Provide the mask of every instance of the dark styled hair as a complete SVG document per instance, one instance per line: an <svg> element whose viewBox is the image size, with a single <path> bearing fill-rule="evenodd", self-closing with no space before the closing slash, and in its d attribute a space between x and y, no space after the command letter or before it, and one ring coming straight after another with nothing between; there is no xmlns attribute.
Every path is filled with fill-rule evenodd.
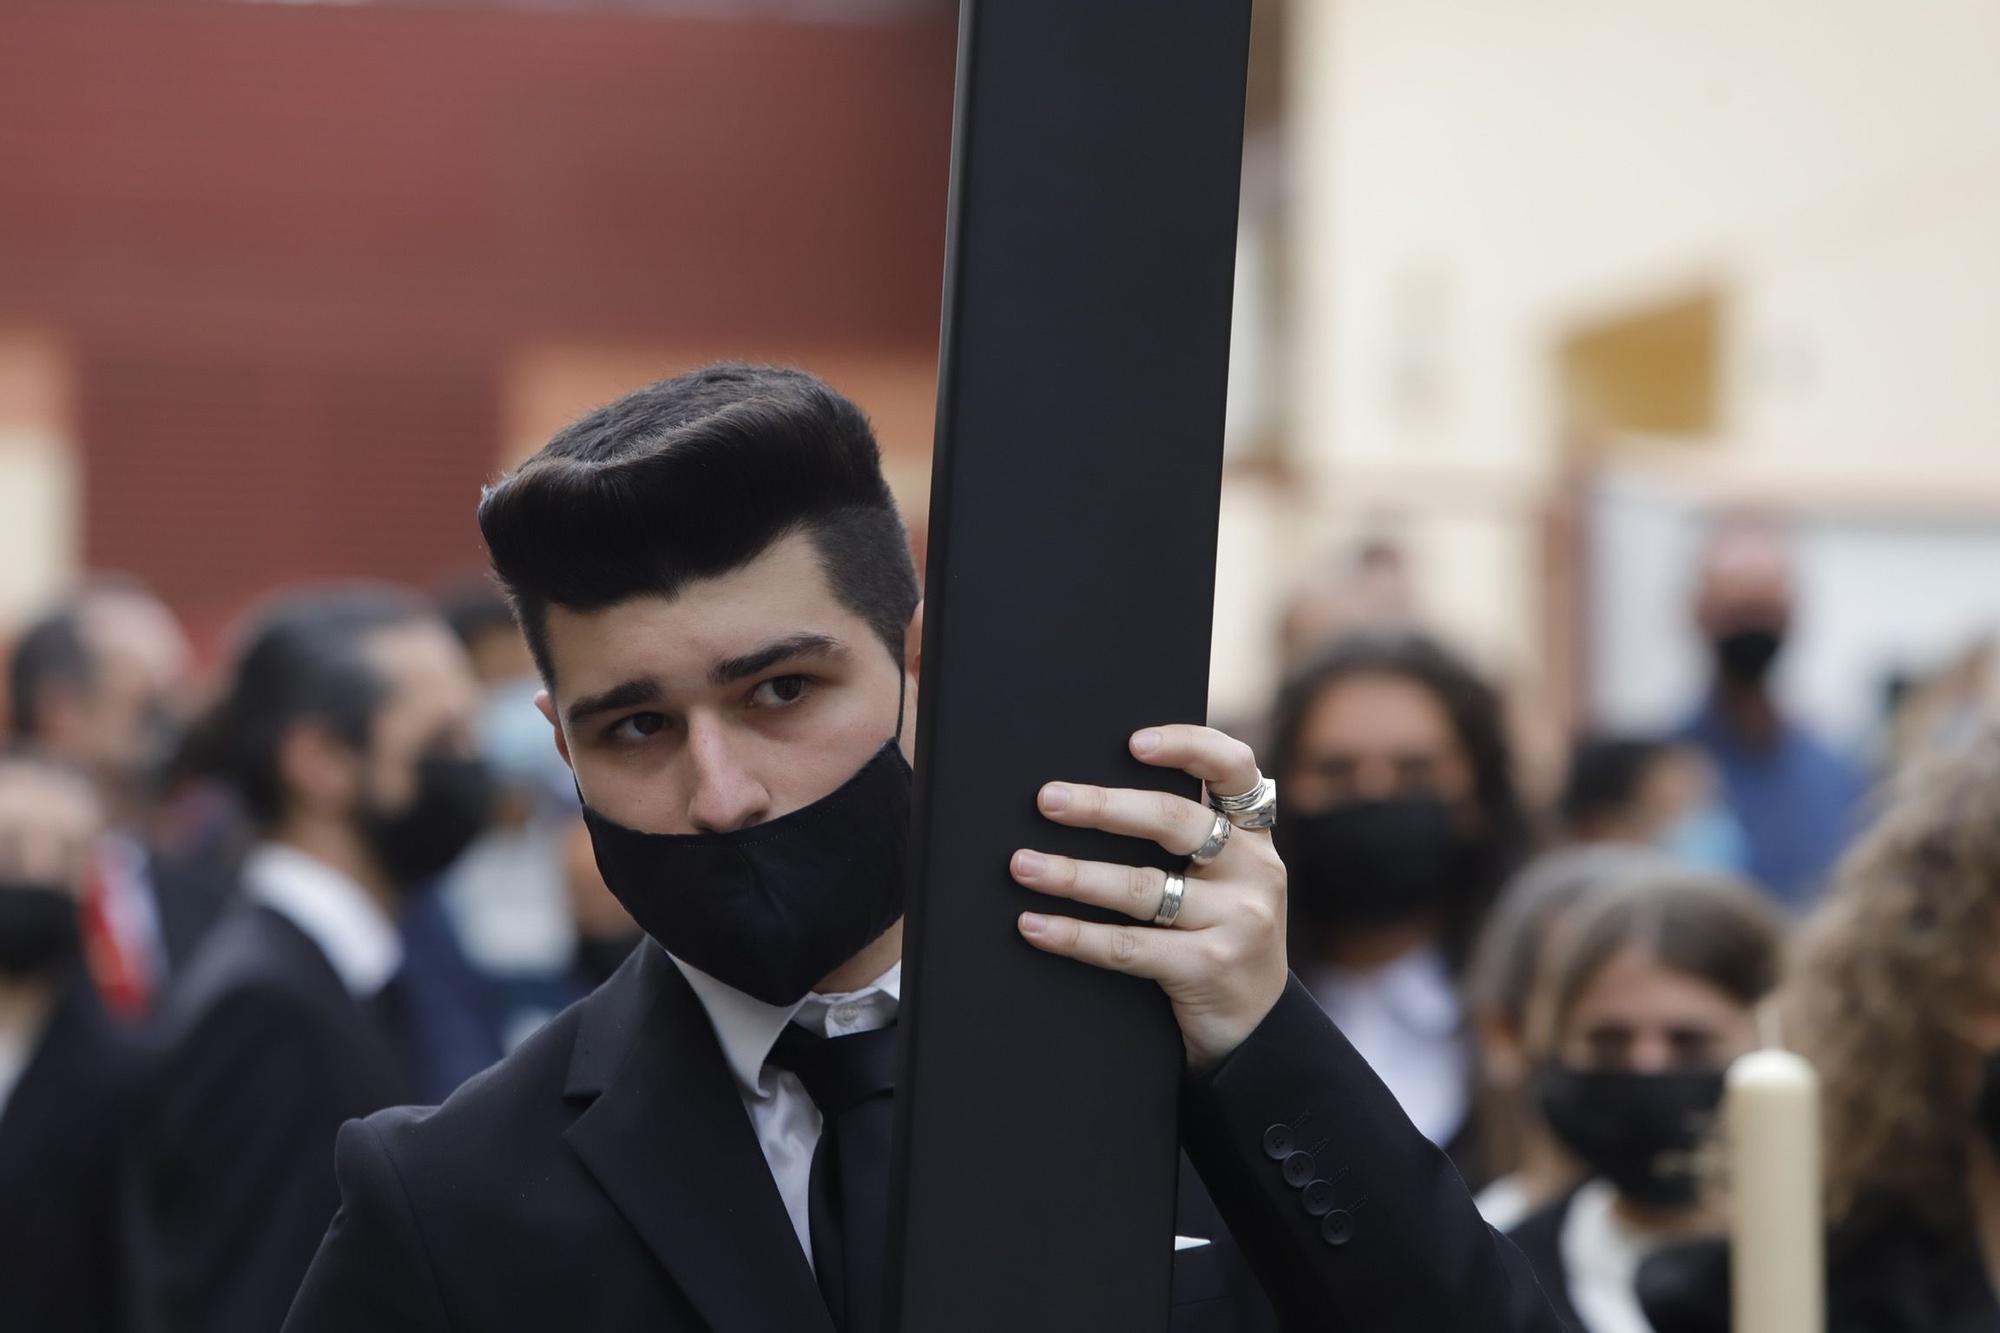
<svg viewBox="0 0 2000 1333"><path fill-rule="evenodd" d="M9 664L10 734L18 742L41 741L45 703L49 692L60 686L87 689L95 683L96 663L84 639L79 608L72 602L42 615L24 630L16 642Z"/></svg>
<svg viewBox="0 0 2000 1333"><path fill-rule="evenodd" d="M1273 774L1289 774L1298 756L1308 714L1324 693L1351 678L1388 676L1407 680L1430 692L1442 706L1473 773L1473 797L1484 824L1468 882L1455 900L1441 940L1455 967L1463 963L1477 929L1502 884L1520 864L1531 846L1530 826L1517 791L1503 712L1497 693L1464 662L1431 637L1415 631L1394 629L1353 632L1339 638L1290 678L1280 690L1273 718Z"/></svg>
<svg viewBox="0 0 2000 1333"><path fill-rule="evenodd" d="M1591 735L1581 738L1573 747L1558 809L1564 825L1573 831L1627 811L1637 797L1651 767L1668 752L1667 742L1641 737Z"/></svg>
<svg viewBox="0 0 2000 1333"><path fill-rule="evenodd" d="M304 721L315 721L358 750L367 747L371 725L390 689L366 654L371 634L434 617L427 605L415 595L390 586L352 583L292 593L266 606L250 624L222 694L190 743L198 764L233 787L259 828L270 828L283 814L287 797L279 771L279 754L288 731Z"/></svg>
<svg viewBox="0 0 2000 1333"><path fill-rule="evenodd" d="M920 593L907 535L881 470L879 449L865 415L819 379L798 370L725 362L638 389L565 428L522 466L485 490L477 516L498 576L546 682L554 682L546 625L549 605L590 612L639 595L675 596L690 580L720 575L747 564L778 539L797 531L809 535L836 599L863 619L898 658Z"/></svg>

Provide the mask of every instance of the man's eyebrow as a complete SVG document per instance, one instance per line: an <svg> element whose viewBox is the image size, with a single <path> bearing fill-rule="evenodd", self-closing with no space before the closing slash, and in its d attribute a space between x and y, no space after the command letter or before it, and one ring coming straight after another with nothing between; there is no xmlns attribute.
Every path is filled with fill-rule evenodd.
<svg viewBox="0 0 2000 1333"><path fill-rule="evenodd" d="M712 685L721 686L743 680L791 658L812 654L834 654L844 651L845 645L837 639L821 633L802 632L772 642L745 654L716 663L709 672Z"/></svg>
<svg viewBox="0 0 2000 1333"><path fill-rule="evenodd" d="M566 710L565 715L570 727L576 727L592 716L639 705L660 702L661 692L658 681L650 677L640 677L627 680L604 691L575 699Z"/></svg>

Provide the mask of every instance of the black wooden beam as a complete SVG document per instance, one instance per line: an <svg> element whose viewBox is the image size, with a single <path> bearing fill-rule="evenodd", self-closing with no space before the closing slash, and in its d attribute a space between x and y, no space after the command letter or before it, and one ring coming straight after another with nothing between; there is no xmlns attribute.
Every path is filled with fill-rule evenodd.
<svg viewBox="0 0 2000 1333"><path fill-rule="evenodd" d="M1023 845L1096 858L1165 864L1163 852L1128 840L1059 829L1035 813L1034 792L1048 778L1157 788L1176 784L1129 758L1125 737L1143 724L1205 717L1250 0L963 0L913 838L915 882L906 954L897 1182L904 1233L898 1284L904 1331L1137 1332L1166 1327L1177 1153L1178 1037L1158 988L1037 953L1018 937L1013 919L1038 901L1007 877L1009 854Z"/></svg>

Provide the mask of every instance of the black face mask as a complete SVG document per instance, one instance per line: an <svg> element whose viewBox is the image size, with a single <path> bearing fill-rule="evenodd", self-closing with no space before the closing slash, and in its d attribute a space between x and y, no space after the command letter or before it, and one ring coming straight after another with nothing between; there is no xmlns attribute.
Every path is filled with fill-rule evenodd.
<svg viewBox="0 0 2000 1333"><path fill-rule="evenodd" d="M81 954L81 914L76 897L58 886L27 881L0 880L0 978L21 979L48 974L73 962Z"/></svg>
<svg viewBox="0 0 2000 1333"><path fill-rule="evenodd" d="M1761 684L1768 676L1783 646L1783 635L1779 630L1768 627L1747 627L1730 631L1715 638L1712 645L1717 667L1724 678L1739 685L1752 686Z"/></svg>
<svg viewBox="0 0 2000 1333"><path fill-rule="evenodd" d="M494 785L485 761L446 753L430 753L417 762L417 795L408 805L392 811L370 806L361 813L361 827L375 858L398 886L406 890L418 888L444 871L486 827L493 805Z"/></svg>
<svg viewBox="0 0 2000 1333"><path fill-rule="evenodd" d="M912 769L894 736L851 778L821 801L740 831L689 834L648 833L624 827L585 806L583 813L600 871L609 889L643 930L671 953L697 969L765 1003L782 1006L798 1002L820 980L885 932L903 914Z"/></svg>
<svg viewBox="0 0 2000 1333"><path fill-rule="evenodd" d="M1352 802L1315 815L1282 812L1273 830L1274 844L1287 869L1289 899L1299 920L1313 924L1379 924L1406 919L1444 905L1463 887L1468 859L1466 843L1459 836L1452 807L1439 796L1420 796L1385 800Z"/></svg>
<svg viewBox="0 0 2000 1333"><path fill-rule="evenodd" d="M1725 1080L1721 1071L1640 1073L1629 1071L1585 1071L1552 1064L1540 1071L1539 1088L1542 1113L1555 1136L1595 1174L1609 1181L1622 1195L1638 1203L1665 1207L1686 1206L1696 1199L1699 1183L1692 1157L1721 1100Z"/></svg>

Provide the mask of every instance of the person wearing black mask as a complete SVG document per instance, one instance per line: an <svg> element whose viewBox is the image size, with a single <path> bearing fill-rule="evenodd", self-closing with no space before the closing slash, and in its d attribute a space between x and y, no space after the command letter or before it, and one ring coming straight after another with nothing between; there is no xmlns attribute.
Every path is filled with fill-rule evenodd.
<svg viewBox="0 0 2000 1333"><path fill-rule="evenodd" d="M802 371L723 364L653 384L579 420L482 498L480 524L543 675L542 709L575 776L602 879L647 935L608 981L434 1111L391 1110L343 1128L336 1155L343 1204L289 1315L289 1333L641 1327L655 1333L877 1333L886 1316L888 1170L921 618L916 572L871 430L856 406ZM1187 1064L1178 1111L1187 1158L1179 1234L1205 1243L1174 1250L1176 1333L1296 1328L1554 1333L1556 1325L1520 1254L1478 1220L1468 1192L1285 969L1284 873L1265 830L1275 804L1247 746L1205 726L1159 725L1127 738L1133 758L1210 782L1222 811L1162 793L1054 782L1030 793L1050 821L1144 838L1191 858L1183 877L1017 849L1008 868L1044 905L1015 919L1021 944L1158 983L1178 1024ZM1123 913L1123 924L1075 919L1073 901Z"/></svg>
<svg viewBox="0 0 2000 1333"><path fill-rule="evenodd" d="M160 1058L140 1145L137 1191L142 1308L163 1331L268 1333L279 1325L338 1200L331 1149L340 1122L406 1100L417 1080L399 972L404 952L395 922L410 896L438 877L484 825L491 791L472 736L478 694L462 648L424 603L393 588L354 586L300 592L281 599L256 616L201 740L205 761L234 788L263 837L242 866L241 902L216 926L177 981L158 1022Z"/></svg>
<svg viewBox="0 0 2000 1333"><path fill-rule="evenodd" d="M1743 872L1795 910L1810 906L1854 829L1864 785L1855 767L1784 712L1772 680L1792 627L1796 597L1790 548L1783 532L1770 522L1736 517L1721 523L1708 539L1697 578L1693 617L1711 658L1712 676L1706 699L1681 730L1681 737L1703 750L1721 775L1725 800L1747 840Z"/></svg>
<svg viewBox="0 0 2000 1333"><path fill-rule="evenodd" d="M1471 1130L1471 1048L1459 1001L1458 976L1485 911L1527 850L1526 823L1515 791L1501 710L1494 692L1450 652L1427 636L1401 630L1358 632L1336 641L1283 686L1274 714L1276 771L1284 804L1273 836L1288 869L1293 966L1335 1023L1388 1085L1414 1123L1475 1179L1480 1175Z"/></svg>
<svg viewBox="0 0 2000 1333"><path fill-rule="evenodd" d="M1988 730L1966 748L1918 760L1893 786L1880 817L1843 860L1827 899L1801 927L1784 986L1773 1006L1785 1042L1812 1063L1820 1078L1821 1165L1828 1226L1826 1328L1832 1333L1989 1333L2000 1328L2000 734ZM1657 1333L1730 1333L1728 1245L1711 1239L1667 1249L1646 1260L1637 1279L1643 1308Z"/></svg>
<svg viewBox="0 0 2000 1333"><path fill-rule="evenodd" d="M1589 1172L1590 1179L1509 1232L1535 1266L1544 1291L1579 1333L1651 1333L1635 1293L1634 1278L1643 1257L1663 1244L1714 1225L1702 1197L1698 1152L1719 1107L1726 1064L1755 1045L1754 1007L1777 983L1782 927L1776 912L1756 891L1738 881L1667 865L1638 868L1580 903L1561 921L1537 975L1529 1021L1541 1115L1559 1143Z"/></svg>
<svg viewBox="0 0 2000 1333"><path fill-rule="evenodd" d="M126 1267L118 1223L119 1177L141 1053L105 1014L83 965L80 904L86 872L102 827L101 807L85 777L50 760L21 751L0 754L0 1322L11 1328L104 1333L125 1328Z"/></svg>

